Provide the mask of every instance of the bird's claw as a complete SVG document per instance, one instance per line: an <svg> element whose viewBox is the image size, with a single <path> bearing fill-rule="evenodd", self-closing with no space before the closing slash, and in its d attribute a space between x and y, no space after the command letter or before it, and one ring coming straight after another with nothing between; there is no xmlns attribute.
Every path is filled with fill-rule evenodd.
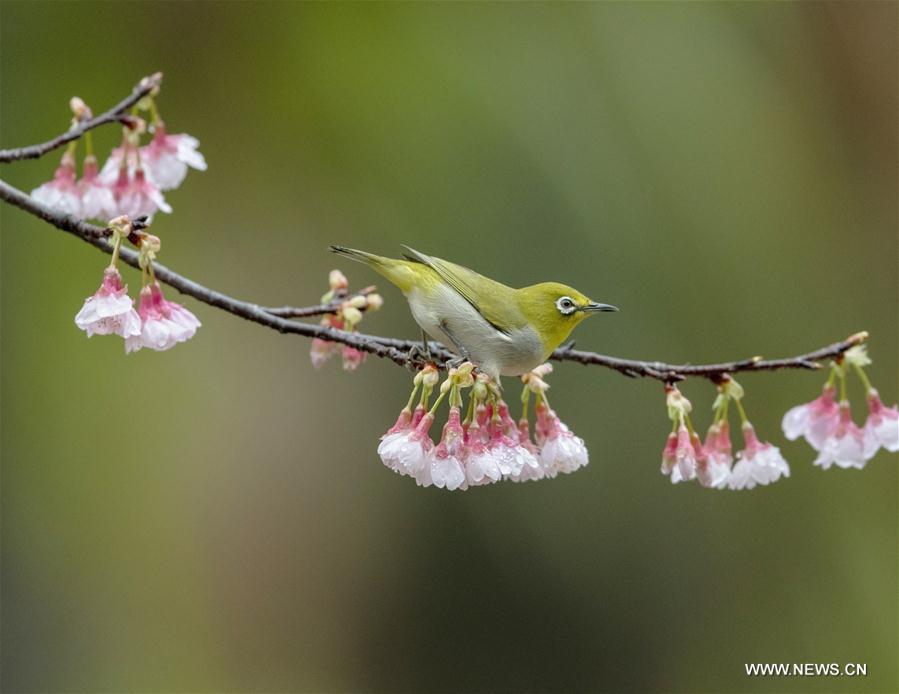
<svg viewBox="0 0 899 694"><path fill-rule="evenodd" d="M445 366L448 372L452 368L457 368L469 360L467 356L458 356L450 359L445 362Z"/></svg>
<svg viewBox="0 0 899 694"><path fill-rule="evenodd" d="M432 361L432 357L430 351L414 343L407 352L406 359L410 366L419 363L428 363Z"/></svg>

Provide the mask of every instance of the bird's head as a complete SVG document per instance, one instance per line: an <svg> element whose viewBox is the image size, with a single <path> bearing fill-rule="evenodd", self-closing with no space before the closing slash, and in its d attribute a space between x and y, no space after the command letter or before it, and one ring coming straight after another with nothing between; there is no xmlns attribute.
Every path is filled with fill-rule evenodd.
<svg viewBox="0 0 899 694"><path fill-rule="evenodd" d="M569 335L574 328L587 317L601 312L618 311L616 307L607 304L594 302L585 295L574 288L556 282L546 282L519 289L519 299L520 307L530 326L535 329L546 347L548 353L557 348Z"/></svg>

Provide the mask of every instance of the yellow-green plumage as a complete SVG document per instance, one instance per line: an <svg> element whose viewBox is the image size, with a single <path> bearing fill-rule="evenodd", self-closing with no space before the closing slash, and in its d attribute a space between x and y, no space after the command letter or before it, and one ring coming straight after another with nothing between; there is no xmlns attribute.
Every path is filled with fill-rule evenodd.
<svg viewBox="0 0 899 694"><path fill-rule="evenodd" d="M540 364L565 340L576 325L593 312L616 309L607 305L593 303L583 294L563 284L548 282L517 289L506 286L462 266L406 248L406 259L394 259L333 245L331 251L367 264L397 286L406 296L415 319L426 333L472 361L491 376L520 375Z"/></svg>

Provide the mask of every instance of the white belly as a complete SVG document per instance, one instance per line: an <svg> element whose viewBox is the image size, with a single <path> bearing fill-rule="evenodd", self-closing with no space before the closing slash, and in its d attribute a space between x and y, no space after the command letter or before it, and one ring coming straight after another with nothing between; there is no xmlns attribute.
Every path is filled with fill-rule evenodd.
<svg viewBox="0 0 899 694"><path fill-rule="evenodd" d="M542 362L544 349L536 331L530 328L514 330L508 335L496 329L452 288L445 286L439 288L431 295L424 297L421 292L413 289L406 296L414 318L421 328L432 338L441 342L454 352L459 353L455 342L467 351L470 358L482 371L496 378L501 375L516 376L531 370Z"/></svg>

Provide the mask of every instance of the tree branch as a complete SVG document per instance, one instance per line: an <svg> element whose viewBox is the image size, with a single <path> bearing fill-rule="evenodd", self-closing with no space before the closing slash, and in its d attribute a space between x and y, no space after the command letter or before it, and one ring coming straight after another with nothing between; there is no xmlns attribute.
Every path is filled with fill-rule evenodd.
<svg viewBox="0 0 899 694"><path fill-rule="evenodd" d="M38 158L49 152L83 136L88 131L110 122L118 122L127 118L126 112L145 96L149 94L161 84L162 78L162 73L156 73L142 79L134 88L129 96L102 114L83 122L66 132L44 143L14 149L0 150L0 163L5 163L28 159Z"/></svg>
<svg viewBox="0 0 899 694"><path fill-rule="evenodd" d="M411 368L420 368L426 361L410 353L417 341L389 338L339 330L327 326L298 322L291 319L317 316L336 312L344 300L356 295L367 296L375 287L369 287L326 304L304 307L287 306L268 308L232 297L204 286L155 262L155 278L186 295L245 319L278 331L341 343ZM867 332L859 332L846 339L808 353L788 358L765 360L760 357L706 365L674 365L661 362L624 359L574 349L574 342L557 349L550 359L606 367L630 377L643 377L671 383L690 377L701 377L719 383L730 373L798 369L817 369L827 360L840 358L849 349L867 339ZM83 122L62 135L42 144L0 151L0 163L39 157L80 137L88 131L107 123L127 120L126 112L160 85L163 74L157 73L141 80L128 97L99 116ZM112 234L110 229L97 226L50 208L0 179L0 198L107 253L113 252L106 238ZM456 355L437 342L429 342L432 358L444 363ZM139 253L122 247L119 257L127 264L139 269ZM135 243L140 238L133 234L129 239Z"/></svg>
<svg viewBox="0 0 899 694"><path fill-rule="evenodd" d="M419 342L337 330L330 327L293 321L290 317L309 317L334 312L339 306L339 302L317 306L267 308L232 297L204 286L156 262L155 275L158 280L195 299L245 319L284 333L289 333L341 343L412 368L417 368L425 364L423 358L410 356L410 351ZM666 382L677 382L689 376L701 377L717 382L729 373L797 369L816 369L826 360L838 358L853 346L867 340L867 333L861 332L841 341L808 353L789 358L766 360L756 357L744 360L702 365L675 365L659 362L623 359L574 349L572 343L555 351L550 358L557 361L567 361L606 367L631 377L644 377ZM0 198L107 253L113 250L105 238L112 234L110 229L97 226L52 209L0 179ZM455 356L441 344L430 341L429 346L433 358L444 362ZM139 253L127 248L121 248L120 257L127 265L138 268ZM373 286L356 293L364 295L373 291Z"/></svg>
<svg viewBox="0 0 899 694"><path fill-rule="evenodd" d="M360 290L350 293L344 292L335 296L335 299L328 303L306 307L294 307L290 306L276 307L268 307L263 309L269 314L285 318L302 318L311 317L328 314L336 314L344 302L357 296L362 296L366 297L376 291L376 287L373 284ZM366 305L358 309L364 313L367 309Z"/></svg>

